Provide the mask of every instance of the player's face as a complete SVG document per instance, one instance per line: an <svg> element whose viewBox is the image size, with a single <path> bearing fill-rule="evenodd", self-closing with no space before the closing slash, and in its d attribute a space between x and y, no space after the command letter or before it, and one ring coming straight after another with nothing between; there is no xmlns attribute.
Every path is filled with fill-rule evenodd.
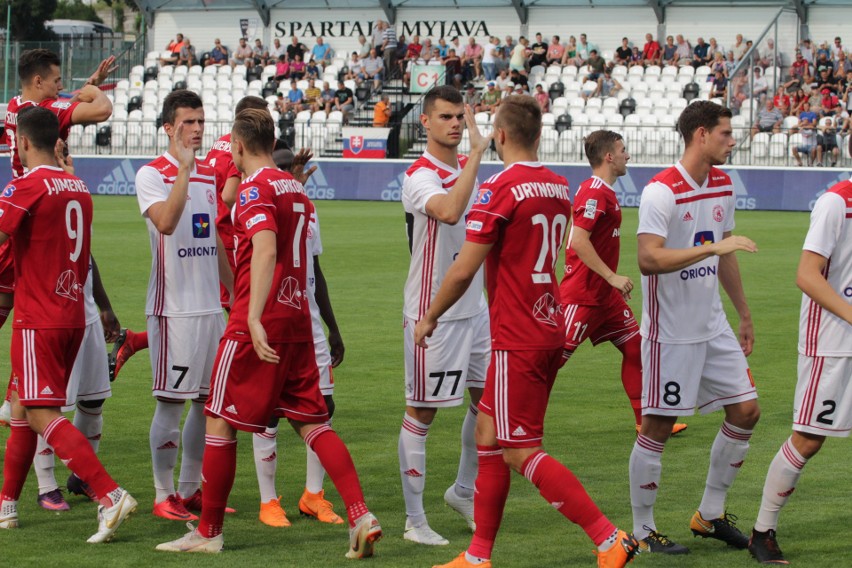
<svg viewBox="0 0 852 568"><path fill-rule="evenodd" d="M437 99L429 114L421 115L421 122L427 131L428 138L440 145L450 148L455 148L459 145L464 125L464 105Z"/></svg>
<svg viewBox="0 0 852 568"><path fill-rule="evenodd" d="M711 130L705 132L704 136L705 150L705 155L710 163L715 166L725 164L736 143L733 133L730 118L721 118L718 125Z"/></svg>
<svg viewBox="0 0 852 568"><path fill-rule="evenodd" d="M56 65L51 65L49 71L41 76L41 89L45 99L57 98L63 86L62 81L60 67Z"/></svg>
<svg viewBox="0 0 852 568"><path fill-rule="evenodd" d="M627 174L627 164L630 159L630 155L627 151L623 140L617 140L613 151L611 154L613 167L617 176L622 176Z"/></svg>
<svg viewBox="0 0 852 568"><path fill-rule="evenodd" d="M195 151L201 149L205 121L203 108L192 109L187 107L181 107L176 109L175 122L172 128L175 133L178 126L182 124L183 128L182 136L184 145L191 146Z"/></svg>

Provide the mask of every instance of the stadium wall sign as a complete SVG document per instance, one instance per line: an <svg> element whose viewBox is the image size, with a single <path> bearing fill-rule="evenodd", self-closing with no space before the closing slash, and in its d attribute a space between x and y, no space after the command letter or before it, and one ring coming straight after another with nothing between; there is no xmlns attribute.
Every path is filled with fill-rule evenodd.
<svg viewBox="0 0 852 568"><path fill-rule="evenodd" d="M273 37L289 37L295 35L301 37L317 37L322 36L326 38L368 36L372 34L374 22L366 21L333 20L305 21L294 21L278 21L273 24L274 30ZM472 36L485 37L490 35L486 22L481 20L417 20L417 21L401 21L401 33L407 37L418 35L423 37L446 38L457 36L464 38Z"/></svg>
<svg viewBox="0 0 852 568"><path fill-rule="evenodd" d="M818 197L833 185L850 178L848 170L823 168L817 169L783 168L731 167L723 169L731 176L735 189L737 208L743 210L811 211ZM369 160L323 159L312 162L319 166L306 185L306 193L313 200L344 200L399 201L405 172L412 161L400 160ZM86 182L91 192L97 195L135 195L135 176L138 169L149 162L151 158L88 156L75 157L76 174ZM628 175L619 178L615 188L618 198L624 207L638 207L641 199L641 190L663 167L659 165L648 166L630 165ZM591 174L587 165L548 164L554 171L567 178L573 194L579 184ZM482 164L478 179L483 180L501 170L500 164L491 162ZM11 177L9 160L1 160L0 175L6 180Z"/></svg>

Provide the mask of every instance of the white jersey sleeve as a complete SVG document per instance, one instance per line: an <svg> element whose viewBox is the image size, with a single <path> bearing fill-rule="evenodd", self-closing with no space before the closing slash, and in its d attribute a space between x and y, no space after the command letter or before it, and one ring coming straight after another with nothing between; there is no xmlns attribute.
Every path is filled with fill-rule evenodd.
<svg viewBox="0 0 852 568"><path fill-rule="evenodd" d="M639 222L637 234L653 234L664 238L668 238L670 223L674 209L675 199L671 190L662 183L652 183L645 187L641 195L639 214Z"/></svg>
<svg viewBox="0 0 852 568"><path fill-rule="evenodd" d="M93 296L93 262L90 256L89 267L87 277L84 287L84 302L86 322L87 327L100 319L100 312Z"/></svg>
<svg viewBox="0 0 852 568"><path fill-rule="evenodd" d="M144 166L137 171L135 183L136 192L141 214L147 218L147 212L150 207L157 203L164 202L168 199L169 191L165 184L161 175L153 168L149 166Z"/></svg>
<svg viewBox="0 0 852 568"><path fill-rule="evenodd" d="M326 341L323 323L316 298L316 280L315 267L316 257L320 256L322 252L322 247L318 217L315 210L310 217L308 226L307 249L309 251L311 258L307 265L307 285L309 305L311 317L313 338L314 344Z"/></svg>
<svg viewBox="0 0 852 568"><path fill-rule="evenodd" d="M810 226L802 250L807 250L829 259L838 243L843 229L846 207L842 196L834 193L826 193L817 200L811 213Z"/></svg>
<svg viewBox="0 0 852 568"><path fill-rule="evenodd" d="M442 181L438 174L433 170L425 168L420 168L407 179L402 192L402 199L404 207L406 211L416 211L422 214L426 215L426 205L430 198L436 195L446 195L446 191L442 189Z"/></svg>

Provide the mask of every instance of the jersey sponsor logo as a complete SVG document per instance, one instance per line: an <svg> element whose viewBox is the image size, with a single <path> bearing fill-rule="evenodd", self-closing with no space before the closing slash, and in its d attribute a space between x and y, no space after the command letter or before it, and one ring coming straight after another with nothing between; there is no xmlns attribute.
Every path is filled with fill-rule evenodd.
<svg viewBox="0 0 852 568"><path fill-rule="evenodd" d="M238 414L236 407L232 404L225 409L226 412L233 414Z"/></svg>
<svg viewBox="0 0 852 568"><path fill-rule="evenodd" d="M255 225L260 222L267 220L266 214L261 213L255 215L249 219L246 223L246 229L251 229Z"/></svg>
<svg viewBox="0 0 852 568"><path fill-rule="evenodd" d="M466 230L476 232L481 231L481 230L483 226L482 222L478 221L468 221L466 224Z"/></svg>
<svg viewBox="0 0 852 568"><path fill-rule="evenodd" d="M209 238L210 236L210 216L206 213L198 213L192 215L193 234L194 238L200 239Z"/></svg>
<svg viewBox="0 0 852 568"><path fill-rule="evenodd" d="M66 270L60 274L56 284L55 293L60 296L76 302L83 287L78 282L75 272L71 270Z"/></svg>
<svg viewBox="0 0 852 568"><path fill-rule="evenodd" d="M255 200L259 198L259 191L257 187L251 187L241 191L239 197L241 206L245 206L250 202Z"/></svg>
<svg viewBox="0 0 852 568"><path fill-rule="evenodd" d="M301 309L301 300L304 294L299 288L297 279L293 277L286 277L281 284L277 296L277 302L296 309Z"/></svg>
<svg viewBox="0 0 852 568"><path fill-rule="evenodd" d="M620 229L621 228L617 227L613 230L612 238L616 238L620 237Z"/></svg>
<svg viewBox="0 0 852 568"><path fill-rule="evenodd" d="M53 103L52 103L51 107L55 109L64 110L70 108L71 104L70 102L65 102L57 101Z"/></svg>
<svg viewBox="0 0 852 568"><path fill-rule="evenodd" d="M519 426L510 434L514 437L526 436L527 432L520 426Z"/></svg>
<svg viewBox="0 0 852 568"><path fill-rule="evenodd" d="M45 386L40 393L40 395L47 396L53 395L54 394L52 390L49 386Z"/></svg>
<svg viewBox="0 0 852 568"><path fill-rule="evenodd" d="M533 316L535 320L546 325L558 327L557 318L559 311L559 307L553 295L546 293L539 298L534 305L533 310Z"/></svg>
<svg viewBox="0 0 852 568"><path fill-rule="evenodd" d="M714 233L711 231L701 231L695 234L694 242L694 246L701 246L714 243Z"/></svg>
<svg viewBox="0 0 852 568"><path fill-rule="evenodd" d="M722 222L724 218L724 209L719 205L714 205L712 213L713 213L713 217L716 222Z"/></svg>
<svg viewBox="0 0 852 568"><path fill-rule="evenodd" d="M844 288L844 295L847 297L852 298L852 286L851 286ZM0 210L0 214L2 214L2 210Z"/></svg>
<svg viewBox="0 0 852 568"><path fill-rule="evenodd" d="M217 246L212 246L208 247L194 247L178 248L178 256L181 258L215 256L217 255Z"/></svg>
<svg viewBox="0 0 852 568"><path fill-rule="evenodd" d="M682 219L683 222L687 222L692 221L694 220L693 215L692 217L691 212L687 211L684 215Z"/></svg>
<svg viewBox="0 0 852 568"><path fill-rule="evenodd" d="M491 200L493 193L491 190L485 189L481 189L477 198L476 202L479 204L488 204Z"/></svg>
<svg viewBox="0 0 852 568"><path fill-rule="evenodd" d="M715 266L701 266L703 267L685 269L680 272L680 278L685 281L694 279L703 278L709 276L716 276L717 271Z"/></svg>
<svg viewBox="0 0 852 568"><path fill-rule="evenodd" d="M584 217L590 219L594 219L597 211L597 199L589 199L586 203L585 208Z"/></svg>
<svg viewBox="0 0 852 568"><path fill-rule="evenodd" d="M215 202L215 197L212 190L208 189L206 193L207 195L207 199L209 204L214 204Z"/></svg>
<svg viewBox="0 0 852 568"><path fill-rule="evenodd" d="M4 188L4 189L2 193L2 197L7 198L12 197L13 194L16 189L17 188L13 185L9 185Z"/></svg>

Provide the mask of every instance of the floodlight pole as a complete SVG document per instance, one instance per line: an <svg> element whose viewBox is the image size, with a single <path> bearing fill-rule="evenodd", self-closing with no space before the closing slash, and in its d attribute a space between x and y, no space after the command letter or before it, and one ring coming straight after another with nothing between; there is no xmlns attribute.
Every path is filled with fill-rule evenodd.
<svg viewBox="0 0 852 568"><path fill-rule="evenodd" d="M4 101L8 100L8 88L9 66L10 44L10 37L11 29L10 25L11 17L11 1L9 1L7 5L6 33L5 42L4 67L4 92L3 99Z"/></svg>

